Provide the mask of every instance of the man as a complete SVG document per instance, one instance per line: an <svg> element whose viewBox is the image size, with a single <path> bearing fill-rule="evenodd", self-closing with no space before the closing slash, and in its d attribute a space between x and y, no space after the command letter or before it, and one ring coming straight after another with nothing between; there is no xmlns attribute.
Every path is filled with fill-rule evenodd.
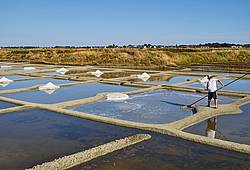
<svg viewBox="0 0 250 170"><path fill-rule="evenodd" d="M217 83L220 83L221 86L224 87L224 85L219 79L213 78L214 77L210 75L206 76L208 77L207 87L208 93L208 107L210 107L211 100L214 99L215 108L219 107L216 105L218 104L217 99Z"/></svg>

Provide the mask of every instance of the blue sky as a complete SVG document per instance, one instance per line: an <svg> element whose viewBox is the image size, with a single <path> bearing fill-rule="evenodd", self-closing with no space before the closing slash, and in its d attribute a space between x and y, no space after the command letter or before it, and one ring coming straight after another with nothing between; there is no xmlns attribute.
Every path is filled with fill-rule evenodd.
<svg viewBox="0 0 250 170"><path fill-rule="evenodd" d="M65 45L75 45L77 46L88 45L129 44L139 44L146 43L171 45L172 44L193 44L211 42L250 43L250 0L0 0L0 46L10 46L33 45L42 46Z"/></svg>

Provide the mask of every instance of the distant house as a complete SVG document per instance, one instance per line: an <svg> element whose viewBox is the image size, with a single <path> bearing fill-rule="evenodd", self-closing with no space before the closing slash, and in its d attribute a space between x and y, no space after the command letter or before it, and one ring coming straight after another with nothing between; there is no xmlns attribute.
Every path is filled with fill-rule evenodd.
<svg viewBox="0 0 250 170"><path fill-rule="evenodd" d="M242 48L242 46L237 46L233 45L233 46L230 47L232 48Z"/></svg>

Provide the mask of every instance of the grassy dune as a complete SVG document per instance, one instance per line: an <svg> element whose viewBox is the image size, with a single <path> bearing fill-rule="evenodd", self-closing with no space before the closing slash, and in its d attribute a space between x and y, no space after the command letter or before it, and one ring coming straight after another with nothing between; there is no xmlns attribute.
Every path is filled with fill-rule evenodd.
<svg viewBox="0 0 250 170"><path fill-rule="evenodd" d="M237 63L250 64L250 49L245 48L239 49L224 48L216 49L147 49L137 49L133 48L129 49L120 49L116 48L110 49L87 49L75 48L71 49L61 48L37 48L35 49L0 49L0 60L4 61L27 61L37 63L59 64L80 65L89 65L112 66L146 67L160 67L165 66L188 65L196 63L226 63L224 64Z"/></svg>

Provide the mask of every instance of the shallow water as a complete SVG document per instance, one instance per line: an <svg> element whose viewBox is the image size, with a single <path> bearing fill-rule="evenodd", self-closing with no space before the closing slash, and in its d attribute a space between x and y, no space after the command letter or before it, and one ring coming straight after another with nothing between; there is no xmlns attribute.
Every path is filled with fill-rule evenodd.
<svg viewBox="0 0 250 170"><path fill-rule="evenodd" d="M133 75L138 75L144 73L142 72L131 72L127 71L126 73L126 71L122 72L105 72L105 70L100 70L104 73L100 76L100 78L109 79L114 78L118 78L127 77ZM91 74L91 72L95 72L97 70L94 70L86 72L86 74L79 75L76 77L96 77L96 76Z"/></svg>
<svg viewBox="0 0 250 170"><path fill-rule="evenodd" d="M49 82L51 82L55 84L61 84L72 83L73 81L58 79L46 78L42 78L40 79L29 80L19 81L15 81L4 87L2 86L0 86L0 90L6 90L22 88L32 87L32 86L45 84Z"/></svg>
<svg viewBox="0 0 250 170"><path fill-rule="evenodd" d="M3 66L12 66L10 67L4 68L0 67L0 71L8 71L22 69L23 67L19 65L6 64L4 63L0 65Z"/></svg>
<svg viewBox="0 0 250 170"><path fill-rule="evenodd" d="M98 115L106 117L109 117L126 120L138 122L149 123L163 123L172 122L184 118L193 114L193 111L189 109L181 109L181 107L189 104L201 97L204 95L199 94L183 92L174 91L166 90L158 90L156 91L148 92L140 94L132 95L128 100L122 101L102 101L94 103L83 105L71 107L70 109L84 112ZM228 103L234 101L234 99L226 97L219 97L219 103ZM205 104L207 100L203 100L200 104Z"/></svg>
<svg viewBox="0 0 250 170"><path fill-rule="evenodd" d="M103 73L105 74L101 75L101 78L109 79L110 78L114 78L127 77L133 75L143 74L141 73L143 72L113 72L111 73Z"/></svg>
<svg viewBox="0 0 250 170"><path fill-rule="evenodd" d="M52 75L64 75L58 72L54 71L52 72L46 72L43 74Z"/></svg>
<svg viewBox="0 0 250 170"><path fill-rule="evenodd" d="M5 170L22 169L30 167L47 161L51 161L57 158L94 147L111 141L115 139L123 138L127 136L136 134L139 131L132 129L119 127L115 126L77 118L43 110L27 110L25 111L15 112L0 116L0 134L1 138L0 143L0 167Z"/></svg>
<svg viewBox="0 0 250 170"><path fill-rule="evenodd" d="M90 83L86 84L72 86L64 87L57 89L54 93L50 94L48 94L42 91L38 91L36 90L32 91L15 93L11 94L7 94L3 95L3 96L26 101L38 103L54 103L67 101L72 100L95 96L97 93L106 92L122 92L129 91L137 89L132 87L122 86L111 85L98 83Z"/></svg>
<svg viewBox="0 0 250 170"><path fill-rule="evenodd" d="M0 101L0 109L4 109L17 106L17 105L10 103L2 101Z"/></svg>
<svg viewBox="0 0 250 170"><path fill-rule="evenodd" d="M244 111L240 114L234 115L230 115L218 116L217 118L216 137L217 138L224 140L232 141L240 143L249 144L250 146L250 104L248 104L241 107L241 111L242 109ZM207 121L202 122L192 126L185 129L183 130L186 132L197 134L205 136L206 135ZM214 118L212 118L213 122Z"/></svg>
<svg viewBox="0 0 250 170"><path fill-rule="evenodd" d="M177 76L173 77L167 78L164 80L160 80L162 81L149 79L150 80L145 82L145 83L150 84L174 84L178 83L185 82L195 79L198 79L202 77L196 76Z"/></svg>
<svg viewBox="0 0 250 170"><path fill-rule="evenodd" d="M244 92L250 92L250 80L243 80L245 79L241 80L243 79L239 80L222 89L223 90L241 91ZM203 88L205 89L205 87L199 83L198 82L194 82L196 83L193 83L189 85L186 86L190 87ZM226 84L236 79L219 79L225 84ZM217 86L220 87L220 85Z"/></svg>
<svg viewBox="0 0 250 170"><path fill-rule="evenodd" d="M235 73L223 72L209 71L203 71L205 72L201 71L192 71L193 73L197 73L207 75L212 75L217 76L215 75L226 76L241 76L244 74L239 73Z"/></svg>
<svg viewBox="0 0 250 170"><path fill-rule="evenodd" d="M224 88L222 89L225 90L232 90L237 91L250 92L250 80L239 80L235 82ZM222 79L223 83L226 84L234 80L235 79Z"/></svg>
<svg viewBox="0 0 250 170"><path fill-rule="evenodd" d="M248 169L250 166L250 157L249 155L228 151L221 149L192 142L168 136L152 134L152 139L135 145L102 157L96 159L84 164L75 167L70 170L140 170L166 170L171 169L171 170L194 169L222 169L226 170L231 169L237 170Z"/></svg>
<svg viewBox="0 0 250 170"><path fill-rule="evenodd" d="M17 79L27 78L31 78L31 76L15 75L3 75L5 76L0 76L0 78L5 77L12 80Z"/></svg>
<svg viewBox="0 0 250 170"><path fill-rule="evenodd" d="M22 67L17 67L13 69L14 68L5 71L9 72L13 72L24 73L36 71L42 71L42 70L47 68L43 67L35 67L35 69L33 70L24 70L24 69L23 65ZM27 67L34 67L32 66L24 66Z"/></svg>

